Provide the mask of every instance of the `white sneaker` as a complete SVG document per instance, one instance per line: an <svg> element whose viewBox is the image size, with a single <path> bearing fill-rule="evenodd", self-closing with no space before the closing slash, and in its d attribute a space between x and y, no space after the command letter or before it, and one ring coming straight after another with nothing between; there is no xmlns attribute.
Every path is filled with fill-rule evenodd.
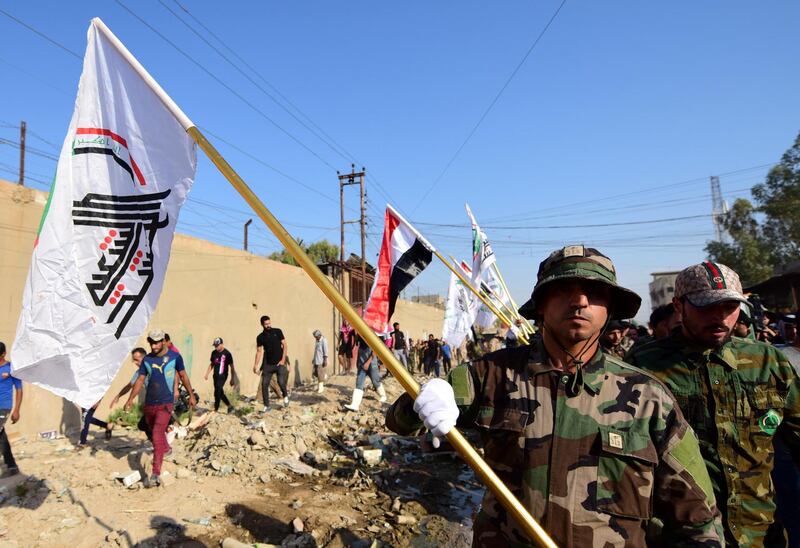
<svg viewBox="0 0 800 548"><path fill-rule="evenodd" d="M289 403L289 398L287 395L283 400L284 407L288 407Z"/></svg>
<svg viewBox="0 0 800 548"><path fill-rule="evenodd" d="M262 410L262 413L266 413L270 410L269 406L264 406Z"/></svg>

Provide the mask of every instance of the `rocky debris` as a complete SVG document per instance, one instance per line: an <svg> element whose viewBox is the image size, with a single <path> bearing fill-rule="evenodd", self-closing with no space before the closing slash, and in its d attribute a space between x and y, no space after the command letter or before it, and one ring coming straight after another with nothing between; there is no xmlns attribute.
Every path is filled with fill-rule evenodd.
<svg viewBox="0 0 800 548"><path fill-rule="evenodd" d="M413 525L417 523L417 518L411 515L397 515L396 520L398 525Z"/></svg>
<svg viewBox="0 0 800 548"><path fill-rule="evenodd" d="M313 475L318 472L316 469L298 460L287 458L280 458L272 460L272 464L276 466L285 468L298 475L305 476Z"/></svg>
<svg viewBox="0 0 800 548"><path fill-rule="evenodd" d="M162 487L168 487L175 484L176 480L174 476L167 471L164 471L160 477L160 482Z"/></svg>
<svg viewBox="0 0 800 548"><path fill-rule="evenodd" d="M139 431L120 432L111 442L117 452L105 451L101 441L97 452L59 453L55 442L39 442L48 453L36 456L39 477L49 478L32 482L23 497L12 487L6 490L7 501L2 505L38 509L25 514L29 529L47 533L38 542L112 547L140 544L157 546L184 540L183 534L195 536L207 545L221 544L230 548L275 546L300 548L322 546L469 546L470 515L478 500L462 492L461 484L475 480L463 463L448 454L423 454L419 438L394 436L384 428L383 408L369 390L359 413L342 413L337 393L348 395L353 377L339 377L322 396L309 389L296 390L289 408L235 415L208 412L196 417L184 437L176 435L161 473L162 484L176 486L156 493L139 491L152 466L152 449ZM75 501L94 496L120 502L88 505L98 521L86 517ZM132 530L99 532L78 539L78 532L99 529L100 520L109 524L131 524ZM9 525L0 524L0 538L19 538L20 528L9 521ZM385 383L391 400L399 395L400 387L390 379ZM137 477L127 490L120 489L125 477ZM243 398L239 408L261 408ZM156 514L162 514L163 524L149 521ZM37 545L35 536L21 545ZM153 506L153 495L165 503ZM472 493L481 489L469 483Z"/></svg>
<svg viewBox="0 0 800 548"><path fill-rule="evenodd" d="M117 479L121 480L121 481L124 486L129 488L133 485L138 482L142 479L141 473L137 470L134 470L119 476L118 474Z"/></svg>
<svg viewBox="0 0 800 548"><path fill-rule="evenodd" d="M376 466L381 462L382 456L382 449L373 449L359 448L358 452L360 457L366 465L371 467Z"/></svg>

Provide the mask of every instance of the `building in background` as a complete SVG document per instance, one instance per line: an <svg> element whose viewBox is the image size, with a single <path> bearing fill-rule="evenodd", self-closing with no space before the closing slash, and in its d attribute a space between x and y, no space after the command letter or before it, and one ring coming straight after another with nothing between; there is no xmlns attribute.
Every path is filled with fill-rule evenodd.
<svg viewBox="0 0 800 548"><path fill-rule="evenodd" d="M769 310L787 313L797 311L800 306L798 296L800 296L800 261L795 261L775 268L772 277L760 283L746 288L745 292L759 295L762 304Z"/></svg>
<svg viewBox="0 0 800 548"><path fill-rule="evenodd" d="M674 294L675 279L680 271L671 271L669 272L661 272L651 273L652 279L649 285L649 289L651 309L654 309L658 307L671 302Z"/></svg>
<svg viewBox="0 0 800 548"><path fill-rule="evenodd" d="M417 303L430 306L441 309L446 309L446 300L444 296L437 294L427 294L425 295L412 295L410 298L411 302Z"/></svg>

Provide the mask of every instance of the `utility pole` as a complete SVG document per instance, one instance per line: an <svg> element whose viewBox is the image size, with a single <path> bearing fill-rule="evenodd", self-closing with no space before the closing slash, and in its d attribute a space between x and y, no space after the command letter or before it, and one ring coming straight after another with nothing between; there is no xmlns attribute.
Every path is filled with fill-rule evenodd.
<svg viewBox="0 0 800 548"><path fill-rule="evenodd" d="M21 120L20 129L20 156L19 179L18 183L20 186L24 186L25 155L26 126L26 122Z"/></svg>
<svg viewBox="0 0 800 548"><path fill-rule="evenodd" d="M364 185L365 181L365 168L362 166L361 172L355 172L355 164L351 164L351 173L347 174L341 174L337 171L340 187L340 267L344 269L345 246L344 233L344 225L359 223L361 230L361 281L359 293L360 301L363 307L366 300L366 269L365 250L366 234L365 230L366 222L365 189ZM360 219L355 221L345 221L344 216L344 187L350 185L359 185L360 189ZM353 301L353 296L351 295L349 300Z"/></svg>
<svg viewBox="0 0 800 548"><path fill-rule="evenodd" d="M244 224L244 237L243 246L245 251L248 251L248 230L249 226L253 221L254 220L250 219L245 223Z"/></svg>

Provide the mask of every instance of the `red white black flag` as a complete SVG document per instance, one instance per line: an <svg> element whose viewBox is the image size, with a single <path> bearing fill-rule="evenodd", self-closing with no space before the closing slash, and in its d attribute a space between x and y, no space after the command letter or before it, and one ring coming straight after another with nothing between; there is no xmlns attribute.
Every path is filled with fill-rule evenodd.
<svg viewBox="0 0 800 548"><path fill-rule="evenodd" d="M384 231L374 283L363 316L366 323L376 332L386 332L399 294L417 275L429 265L432 260L434 248L396 211L390 206L386 207Z"/></svg>

